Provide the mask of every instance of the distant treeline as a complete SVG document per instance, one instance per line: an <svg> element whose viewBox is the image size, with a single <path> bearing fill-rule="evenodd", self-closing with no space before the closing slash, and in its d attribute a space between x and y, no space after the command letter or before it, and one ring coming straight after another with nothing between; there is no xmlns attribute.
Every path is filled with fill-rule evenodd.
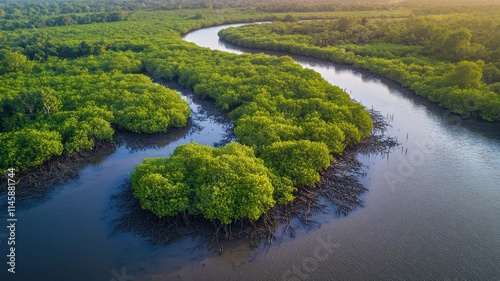
<svg viewBox="0 0 500 281"><path fill-rule="evenodd" d="M500 4L495 0L482 0L478 1L466 0L458 1L452 0L418 2L410 1L391 2L379 0L369 0L352 2L347 0L327 1L320 0L312 1L289 1L237 0L233 1L227 0L168 0L164 1L158 0L139 0L135 1L121 0L99 1L94 0L88 1L42 1L27 0L23 1L3 0L0 3L0 28L4 30L11 30L21 28L39 28L47 26L62 26L76 24L119 21L124 19L128 12L142 10L149 11L195 9L217 9L241 7L247 8L254 8L258 11L270 13L312 12L359 11L369 11L403 9L409 9L416 15L445 14L460 12L467 12L471 9L486 11L489 9L488 5ZM471 7L471 3L476 4Z"/></svg>
<svg viewBox="0 0 500 281"><path fill-rule="evenodd" d="M21 1L5 1L0 1L0 18L11 20L30 18L41 16L51 16L82 13L109 13L121 11L152 10L170 10L186 8L203 8L209 2L199 1L168 0L166 1L144 0L135 1L121 0L97 1L93 0L85 1L33 1L29 0Z"/></svg>
<svg viewBox="0 0 500 281"><path fill-rule="evenodd" d="M37 17L30 19L26 21L20 20L0 20L0 28L3 30L11 30L23 28L38 28L54 26L65 26L77 24L84 24L104 22L111 22L124 20L126 17L126 13L122 11L115 12L103 12L97 13L75 14L68 14L59 16L47 17Z"/></svg>
<svg viewBox="0 0 500 281"><path fill-rule="evenodd" d="M446 6L452 9L466 6L467 7L475 6L475 7L479 6L494 5L500 5L500 2L496 0L407 0L403 1L400 1L402 5L415 7L430 6Z"/></svg>
<svg viewBox="0 0 500 281"><path fill-rule="evenodd" d="M287 12L324 12L347 11L361 11L382 10L386 10L391 9L393 5L388 4L370 3L321 3L299 2L291 2L285 3L279 2L281 3L272 3L258 7L257 9L261 11L268 12L276 12L280 13Z"/></svg>

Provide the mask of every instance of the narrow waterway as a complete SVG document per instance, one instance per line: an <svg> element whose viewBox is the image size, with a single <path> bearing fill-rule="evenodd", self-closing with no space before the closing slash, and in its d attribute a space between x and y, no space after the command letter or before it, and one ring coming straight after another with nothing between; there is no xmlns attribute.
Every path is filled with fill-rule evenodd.
<svg viewBox="0 0 500 281"><path fill-rule="evenodd" d="M308 229L300 227L296 238L283 237L271 246L259 245L253 248L247 242L236 242L225 246L223 256L207 249L195 239L188 237L167 245L149 243L147 239L133 233L123 232L114 233L115 220L122 214L111 199L135 167L146 157L164 157L169 155L177 145L193 141L212 145L225 139L231 125L210 101L200 100L185 90L177 89L190 104L193 114L191 126L159 137L142 147L131 141L96 157L95 161L82 168L80 178L49 190L44 200L17 210L16 240L16 275L6 274L7 232L4 227L0 231L0 260L4 265L0 273L0 280L79 281L98 280L115 281L144 280L500 280L500 127L489 123L462 119L408 92L392 82L352 68L294 55L295 61L322 74L328 81L345 89L356 99L368 107L372 106L393 120L388 133L399 138L402 147L386 157L376 156L362 157L367 167L367 176L361 179L369 191L362 196L365 207L356 209L346 217L336 218L333 212L315 214L312 218L322 223L321 227ZM185 40L215 49L234 52L252 51L219 42L217 32L226 26L197 30L186 35Z"/></svg>

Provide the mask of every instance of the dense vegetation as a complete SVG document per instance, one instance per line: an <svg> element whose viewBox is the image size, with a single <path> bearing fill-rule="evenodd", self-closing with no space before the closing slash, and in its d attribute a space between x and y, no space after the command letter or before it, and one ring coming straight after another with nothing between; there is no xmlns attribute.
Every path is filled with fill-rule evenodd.
<svg viewBox="0 0 500 281"><path fill-rule="evenodd" d="M137 60L132 52L106 52L97 57L90 56L69 61L53 56L42 62L31 61L21 52L5 51L2 63L0 111L1 115L2 143L0 150L0 166L2 170L12 166L19 169L40 164L52 156L72 153L93 148L95 141L111 141L115 127L138 133L164 132L170 127L184 127L190 113L189 108L176 92L154 84L147 76L130 73L142 71L141 61Z"/></svg>
<svg viewBox="0 0 500 281"><path fill-rule="evenodd" d="M172 216L182 212L193 214L202 213L206 219L218 219L223 223L229 223L234 220L244 218L256 219L275 204L273 197L274 190L272 182L272 175L266 167L261 159L255 157L253 150L249 147L235 142L221 148L214 148L197 144L180 145L169 158L146 159L143 164L138 165L131 177L132 183L136 190L135 194L139 199L143 207L152 210L159 216Z"/></svg>
<svg viewBox="0 0 500 281"><path fill-rule="evenodd" d="M367 69L396 81L425 97L454 112L467 116L475 116L491 121L500 121L500 6L492 6L487 9L483 7L475 8L469 7L460 11L444 15L406 16L394 18L380 17L367 17L357 13L326 21L298 22L275 22L270 24L252 25L222 30L219 35L229 42L247 47L269 49L316 57Z"/></svg>
<svg viewBox="0 0 500 281"><path fill-rule="evenodd" d="M329 166L331 161L330 153L341 153L346 146L358 143L370 134L372 125L369 115L362 106L352 101L346 93L328 83L316 72L303 68L287 57L278 58L261 55L237 55L203 49L193 46L186 46L182 48L156 50L148 54L144 60L145 69L156 77L164 79L175 80L185 87L194 89L195 94L212 98L219 107L229 111L229 116L235 123L235 134L243 145L247 159L255 156L263 160L263 165L266 167L274 202L285 203L293 200L293 192L300 186L313 186L319 179L319 171ZM140 200L147 201L151 198L142 191L158 188L166 188L167 183L158 176L156 181L148 181L134 180L133 185ZM213 217L195 206L200 199L195 193L188 197L190 203L189 213L201 213L207 218L216 218L227 223L226 215ZM197 162L196 154L181 153L182 161ZM171 169L160 169L162 177L171 178L176 171ZM160 215L165 203L149 207L154 212ZM242 166L240 173L247 172L253 166ZM241 218L235 212L231 211L231 218ZM162 163L160 159L147 164ZM264 213L265 209L261 208L259 214ZM187 178L181 176L183 183Z"/></svg>
<svg viewBox="0 0 500 281"><path fill-rule="evenodd" d="M233 56L202 49L182 41L179 35L193 29L215 24L238 21L267 20L283 16L264 14L254 11L216 10L208 8L203 10L158 11L139 11L131 13L125 21L27 29L0 32L0 81L1 88L0 105L1 137L4 144L0 150L1 159L0 170L15 167L19 170L42 163L55 155L68 154L93 148L95 141L110 141L115 129L124 129L139 133L165 132L169 127L184 126L189 112L187 105L176 93L155 84L141 73L147 72L159 78L172 79L187 87L195 87L196 92L214 98L221 107L232 111L259 91L261 97L283 90L277 85L288 85L288 91L297 91L296 95L327 96L332 98L341 92L320 79L318 75L310 73L299 82L295 78L302 70L290 60L255 57L243 57L236 61ZM251 107L241 107L238 114L242 117L239 135L253 145L262 145L260 140L251 140L250 125L257 119L248 117L253 114ZM309 84L308 79L320 81L316 90L328 93L306 93L308 85L300 90L290 87L299 83ZM337 143L330 141L331 150L339 151L349 142L366 134L365 130ZM294 120L282 120L277 125L297 126L302 122L314 122L298 115ZM4 11L13 11L12 5L25 12L32 3L27 2L23 7L18 3L4 5ZM265 80L278 80L279 75L286 77L283 81L296 80L292 84L285 82L270 87ZM273 131L274 140L302 139L299 135L285 137ZM291 113L281 112L279 117L259 116L273 122ZM276 107L281 105L274 101L267 106L270 113L277 111ZM218 74L229 88L220 90L222 84L212 82L218 78ZM260 72L261 78L243 79L243 70L248 77ZM51 135L46 138L28 137L34 133ZM243 68L245 61L254 66L254 70ZM299 71L294 75L282 74L288 70ZM71 3L71 9L77 9L79 2ZM341 128L346 132L350 130L346 122ZM29 139L29 145L16 139ZM346 94L341 94L341 99L349 100ZM58 16L50 8L47 13ZM257 99L251 106L259 105ZM325 121L335 116L326 116Z"/></svg>
<svg viewBox="0 0 500 281"><path fill-rule="evenodd" d="M152 82L143 72L156 78L175 81L199 95L213 99L218 106L228 111L230 117L235 123L235 133L242 143L216 149L195 144L181 146L169 159L151 159L138 166L132 177L132 185L142 206L160 216L182 213L200 214L209 219L227 223L240 218L256 219L276 203L290 202L297 187L314 185L319 179L319 172L332 162L331 153L341 153L346 146L357 143L370 134L372 125L369 115L362 106L352 101L347 94L323 80L319 74L301 67L290 59L253 55L240 56L205 49L183 41L179 35L199 27L228 22L278 19L286 16L249 11L229 10L216 11L208 8L203 10L161 11L139 11L130 13L124 21L15 30L1 32L1 40L5 43L0 51L2 62L0 67L1 95L1 169L15 167L19 169L39 164L56 155L69 154L92 148L96 141L110 141L116 128L139 133L165 132L170 127L184 126L189 112L187 105L176 93ZM303 14L306 17L326 15Z"/></svg>
<svg viewBox="0 0 500 281"><path fill-rule="evenodd" d="M319 50L338 47L324 41L325 46L316 46L314 26L318 29L337 25L342 19L305 25L304 35L298 36L296 31L304 26L293 21L301 19L346 17L353 13L367 18L366 24L388 23L403 26L410 12L400 9L388 9L386 4L371 4L371 10L362 5L341 4L334 12L273 11L275 3L251 3L256 7L232 8L248 5L249 1L135 1L115 0L110 2L90 1L22 1L0 1L0 8L0 140L0 171L12 167L20 170L40 164L58 155L66 155L93 148L97 142L110 142L116 128L141 133L166 132L169 128L185 126L190 111L187 105L176 92L154 83L150 77L174 81L200 95L214 100L217 106L227 111L235 126L235 134L241 142L218 148L189 144L177 148L170 158L146 159L132 174L132 187L142 206L159 216L194 214L226 224L244 218L255 220L275 204L291 202L298 187L315 185L320 177L320 171L330 165L333 154L341 154L346 147L360 142L371 133L372 123L368 113L342 90L329 84L316 72L303 68L287 57L278 58L261 55L234 55L202 48L183 41L180 35L194 29L224 23L269 20L290 21L270 25L291 31L289 41L281 41ZM487 90L477 76L488 65L495 80L496 61L483 59L486 63L461 62L451 71L445 72L451 58L412 57L415 75L422 75L417 70L432 68L433 75L421 76L433 80L438 72L447 86L467 93L476 85L480 94ZM342 43L352 49L339 51L340 56L352 60L362 55L354 52L376 52L370 45L359 46L347 36ZM485 53L473 42L467 46L475 55ZM466 83L454 85L465 74L474 76ZM277 36L277 33L262 29L260 35ZM379 46L397 46L381 40ZM323 31L338 35L331 27ZM433 85L422 79L422 87ZM398 46L395 50L406 51L405 47ZM398 59L400 53L395 53L391 59ZM346 31L352 30L348 19ZM411 50L422 48L416 45Z"/></svg>

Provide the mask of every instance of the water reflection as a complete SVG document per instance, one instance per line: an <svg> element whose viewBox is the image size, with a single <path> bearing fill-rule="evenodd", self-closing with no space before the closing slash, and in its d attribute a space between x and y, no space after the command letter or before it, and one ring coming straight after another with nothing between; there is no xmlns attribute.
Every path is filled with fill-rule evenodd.
<svg viewBox="0 0 500 281"><path fill-rule="evenodd" d="M41 165L16 174L16 207L22 208L43 202L50 198L52 192L56 191L60 187L59 185L66 182L73 182L78 183L80 171L88 167L97 168L111 155L115 153L117 148L114 144L106 143L97 144L93 151L85 151L69 156L64 156L56 157ZM0 191L0 209L7 210L7 201L6 190ZM2 187L7 186L6 178L1 178L0 183Z"/></svg>

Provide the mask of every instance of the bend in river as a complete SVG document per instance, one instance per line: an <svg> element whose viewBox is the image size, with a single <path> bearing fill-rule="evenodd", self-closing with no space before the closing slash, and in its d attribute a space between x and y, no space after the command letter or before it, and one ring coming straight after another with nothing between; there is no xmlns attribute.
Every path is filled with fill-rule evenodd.
<svg viewBox="0 0 500 281"><path fill-rule="evenodd" d="M361 179L369 191L363 197L365 208L359 208L344 218L332 219L332 214L315 214L314 219L323 223L321 227L292 240L286 239L264 251L260 247L253 249L246 243L234 243L226 247L223 255L211 255L197 248L198 240L189 238L167 245L151 245L143 238L132 233L113 233L113 220L120 216L120 212L110 206L110 197L120 191L120 186L128 177L129 172L145 157L166 156L179 144L194 141L211 144L221 141L226 131L223 123L209 116L214 111L213 104L185 94L191 105L196 130L183 131L148 148L133 152L125 146L96 163L82 169L79 180L58 186L43 202L18 210L18 263L24 267L12 280L110 280L123 271L140 280L500 280L500 275L500 186L500 125L473 120L464 120L414 95L392 82L354 68L299 56L291 56L299 63L320 73L331 83L347 90L352 97L368 107L373 107L393 120L388 134L399 137L402 147L388 157L373 156L361 158L368 167L367 176ZM250 50L219 42L216 32L234 24L195 31L185 35L185 40L214 49L245 52Z"/></svg>

